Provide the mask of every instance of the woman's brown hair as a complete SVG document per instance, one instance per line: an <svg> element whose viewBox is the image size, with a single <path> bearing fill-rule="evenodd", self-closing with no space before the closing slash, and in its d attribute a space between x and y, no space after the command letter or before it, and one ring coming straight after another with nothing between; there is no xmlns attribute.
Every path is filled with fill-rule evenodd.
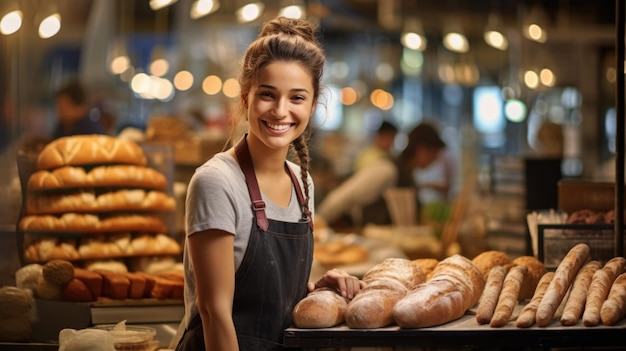
<svg viewBox="0 0 626 351"><path fill-rule="evenodd" d="M279 61L288 62L297 62L309 72L312 80L314 104L318 102L323 71L325 64L325 53L315 34L315 29L308 21L300 19L291 19L284 17L278 17L264 24L258 36L248 47L243 58L238 79L242 96L246 96L257 80L261 69L271 63ZM310 121L304 132L292 142L291 147L297 156L301 170L301 179L304 185L305 197L305 206L307 210L310 197L308 182L309 165L310 161L308 143L311 133L311 125ZM238 125L239 121L244 117L246 112L244 108L240 103L239 112L234 120L234 126Z"/></svg>

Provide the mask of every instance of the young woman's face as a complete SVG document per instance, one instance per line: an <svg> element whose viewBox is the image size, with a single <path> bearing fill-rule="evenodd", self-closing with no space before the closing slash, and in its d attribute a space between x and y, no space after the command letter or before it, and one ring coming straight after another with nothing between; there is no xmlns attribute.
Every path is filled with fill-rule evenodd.
<svg viewBox="0 0 626 351"><path fill-rule="evenodd" d="M288 147L291 142L303 133L315 108L314 93L311 76L300 64L293 62L287 62L277 61L266 66L259 72L258 81L246 95L242 97L244 106L247 112L249 124L249 135L258 139L267 147L273 149Z"/></svg>

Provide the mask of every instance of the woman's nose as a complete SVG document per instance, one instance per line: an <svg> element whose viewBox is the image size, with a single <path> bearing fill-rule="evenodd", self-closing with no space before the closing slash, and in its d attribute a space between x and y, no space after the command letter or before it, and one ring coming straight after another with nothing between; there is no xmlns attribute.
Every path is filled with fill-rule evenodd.
<svg viewBox="0 0 626 351"><path fill-rule="evenodd" d="M274 105L273 112L273 116L277 118L283 118L287 116L288 114L288 103L287 99L284 99L280 98L282 99L277 99Z"/></svg>

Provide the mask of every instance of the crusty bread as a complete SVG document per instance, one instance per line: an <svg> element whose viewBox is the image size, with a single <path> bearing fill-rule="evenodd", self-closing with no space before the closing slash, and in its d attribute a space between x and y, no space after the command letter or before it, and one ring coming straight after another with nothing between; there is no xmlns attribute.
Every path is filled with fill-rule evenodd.
<svg viewBox="0 0 626 351"><path fill-rule="evenodd" d="M126 275L128 273L121 273L100 269L94 271L102 275L103 279L102 296L107 297L113 299L126 299L128 296L131 283L129 279Z"/></svg>
<svg viewBox="0 0 626 351"><path fill-rule="evenodd" d="M436 266L439 262L439 260L435 258L416 258L418 259L413 259L412 262L413 263L420 267L421 271L425 274L426 280L430 279L432 271L433 271Z"/></svg>
<svg viewBox="0 0 626 351"><path fill-rule="evenodd" d="M46 262L50 260L56 259L75 260L80 258L80 255L76 248L76 241L72 239L61 239L49 237L43 237L38 240L35 240L27 244L24 250L24 260L31 262Z"/></svg>
<svg viewBox="0 0 626 351"><path fill-rule="evenodd" d="M26 200L25 209L27 215L60 214L69 212L84 213L110 212L131 211L172 211L175 206L175 202L173 198L165 193L160 191L147 191L143 189L123 189L98 194L93 190L83 190L60 194L56 193L51 194L33 193L28 194Z"/></svg>
<svg viewBox="0 0 626 351"><path fill-rule="evenodd" d="M554 276L554 272L549 271L544 274L541 278L529 303L525 305L522 309L515 322L515 326L519 328L527 328L532 326L535 322L536 318L536 314L537 308L547 289L550 283Z"/></svg>
<svg viewBox="0 0 626 351"><path fill-rule="evenodd" d="M556 269L555 274L548 287L537 309L536 316L536 324L541 327L547 326L551 321L580 269L589 257L590 249L588 245L584 243L579 243L572 247L558 265Z"/></svg>
<svg viewBox="0 0 626 351"><path fill-rule="evenodd" d="M29 192L51 190L82 188L114 187L135 188L161 190L165 190L167 186L167 181L164 175L160 172L152 168L146 166L128 165L108 165L104 166L98 166L90 170L76 166L65 166L51 170L40 170L33 173L28 179L27 188Z"/></svg>
<svg viewBox="0 0 626 351"><path fill-rule="evenodd" d="M296 327L301 328L326 328L335 326L344 322L344 315L348 304L348 300L337 293L335 290L327 288L320 288L309 293L301 300L297 303L292 312L293 322Z"/></svg>
<svg viewBox="0 0 626 351"><path fill-rule="evenodd" d="M504 266L508 269L507 265L511 264L511 260L510 256L506 253L502 251L494 250L489 250L480 253L471 260L477 268L482 272L485 280L487 279L490 269L496 266Z"/></svg>
<svg viewBox="0 0 626 351"><path fill-rule="evenodd" d="M506 325L513 313L514 308L517 304L519 295L523 282L528 271L527 267L523 265L518 265L511 268L506 275L500 295L492 318L490 322L490 327L502 327Z"/></svg>
<svg viewBox="0 0 626 351"><path fill-rule="evenodd" d="M626 273L621 273L615 280L612 285L607 298L603 303L600 312L602 324L609 326L615 325L626 316Z"/></svg>
<svg viewBox="0 0 626 351"><path fill-rule="evenodd" d="M486 283L483 274L473 262L463 256L457 254L444 259L434 269L431 279L416 286L405 295L393 308L393 317L397 324L404 328L416 328L440 325L459 318L478 301Z"/></svg>
<svg viewBox="0 0 626 351"><path fill-rule="evenodd" d="M489 324L493 316L503 285L507 272L503 266L497 266L492 268L489 272L483 292L481 295L476 312L476 319L479 324Z"/></svg>
<svg viewBox="0 0 626 351"><path fill-rule="evenodd" d="M543 263L533 256L521 256L514 259L511 263L514 265L522 265L527 267L527 272L525 276L524 280L520 288L518 299L521 301L532 298L538 283L541 278L547 271L546 267Z"/></svg>
<svg viewBox="0 0 626 351"><path fill-rule="evenodd" d="M38 156L37 163L38 170L48 170L65 166L115 164L125 164L146 166L147 162L146 156L140 146L133 141L125 139L121 139L105 135L74 135L53 140L44 147Z"/></svg>
<svg viewBox="0 0 626 351"><path fill-rule="evenodd" d="M22 218L19 223L19 229L24 232L72 232L76 233L87 232L95 233L100 232L136 231L153 232L167 232L167 227L161 218L155 215L126 214L107 216L100 216L92 214L65 213L60 216L48 215L27 215Z"/></svg>
<svg viewBox="0 0 626 351"><path fill-rule="evenodd" d="M411 260L403 258L388 258L369 269L363 276L362 280L366 283L373 281L380 278L390 278L395 279L403 284L408 289L409 289L416 285L425 281L425 275L419 266L412 263Z"/></svg>
<svg viewBox="0 0 626 351"><path fill-rule="evenodd" d="M616 278L625 271L626 260L624 257L614 257L605 263L603 267L599 269L594 273L588 292L582 319L585 326L598 326L601 322L601 311L602 305L606 299Z"/></svg>
<svg viewBox="0 0 626 351"><path fill-rule="evenodd" d="M345 314L345 321L348 326L355 329L384 327L394 322L393 313L393 309L396 303L407 294L408 288L399 280L389 277L380 277L376 279L370 280L367 286L360 290L358 294L349 302Z"/></svg>
<svg viewBox="0 0 626 351"><path fill-rule="evenodd" d="M570 291L569 296L565 304L560 320L562 325L569 326L576 324L580 319L583 313L586 302L588 291L594 274L601 266L600 262L596 260L593 260L586 263L577 274Z"/></svg>

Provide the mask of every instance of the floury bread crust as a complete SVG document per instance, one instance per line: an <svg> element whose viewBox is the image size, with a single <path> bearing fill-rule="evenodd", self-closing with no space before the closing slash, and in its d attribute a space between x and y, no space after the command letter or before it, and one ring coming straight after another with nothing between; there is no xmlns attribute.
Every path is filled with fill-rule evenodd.
<svg viewBox="0 0 626 351"><path fill-rule="evenodd" d="M89 214L66 213L58 217L53 215L28 215L23 217L19 223L19 230L26 232L70 232L74 233L87 232L95 233L102 232L136 231L145 232L157 232L162 233L167 231L167 227L164 222L160 217L152 215L127 214L111 216L100 216Z"/></svg>
<svg viewBox="0 0 626 351"><path fill-rule="evenodd" d="M396 304L393 310L393 318L399 326L405 328L417 328L434 326L443 324L459 318L478 301L485 285L485 280L482 272L472 261L460 255L455 255L442 260L434 269L430 280L416 286Z"/></svg>
<svg viewBox="0 0 626 351"><path fill-rule="evenodd" d="M347 299L338 294L336 291L328 288L321 288L310 293L304 298L298 302L294 308L292 315L294 325L299 328L325 328L335 326L344 322L344 316L348 303Z"/></svg>
<svg viewBox="0 0 626 351"><path fill-rule="evenodd" d="M49 170L65 166L115 164L125 164L145 166L147 163L147 159L143 151L139 145L133 141L113 137L104 135L76 135L57 139L47 144L40 153L37 160L37 169L42 170Z"/></svg>

